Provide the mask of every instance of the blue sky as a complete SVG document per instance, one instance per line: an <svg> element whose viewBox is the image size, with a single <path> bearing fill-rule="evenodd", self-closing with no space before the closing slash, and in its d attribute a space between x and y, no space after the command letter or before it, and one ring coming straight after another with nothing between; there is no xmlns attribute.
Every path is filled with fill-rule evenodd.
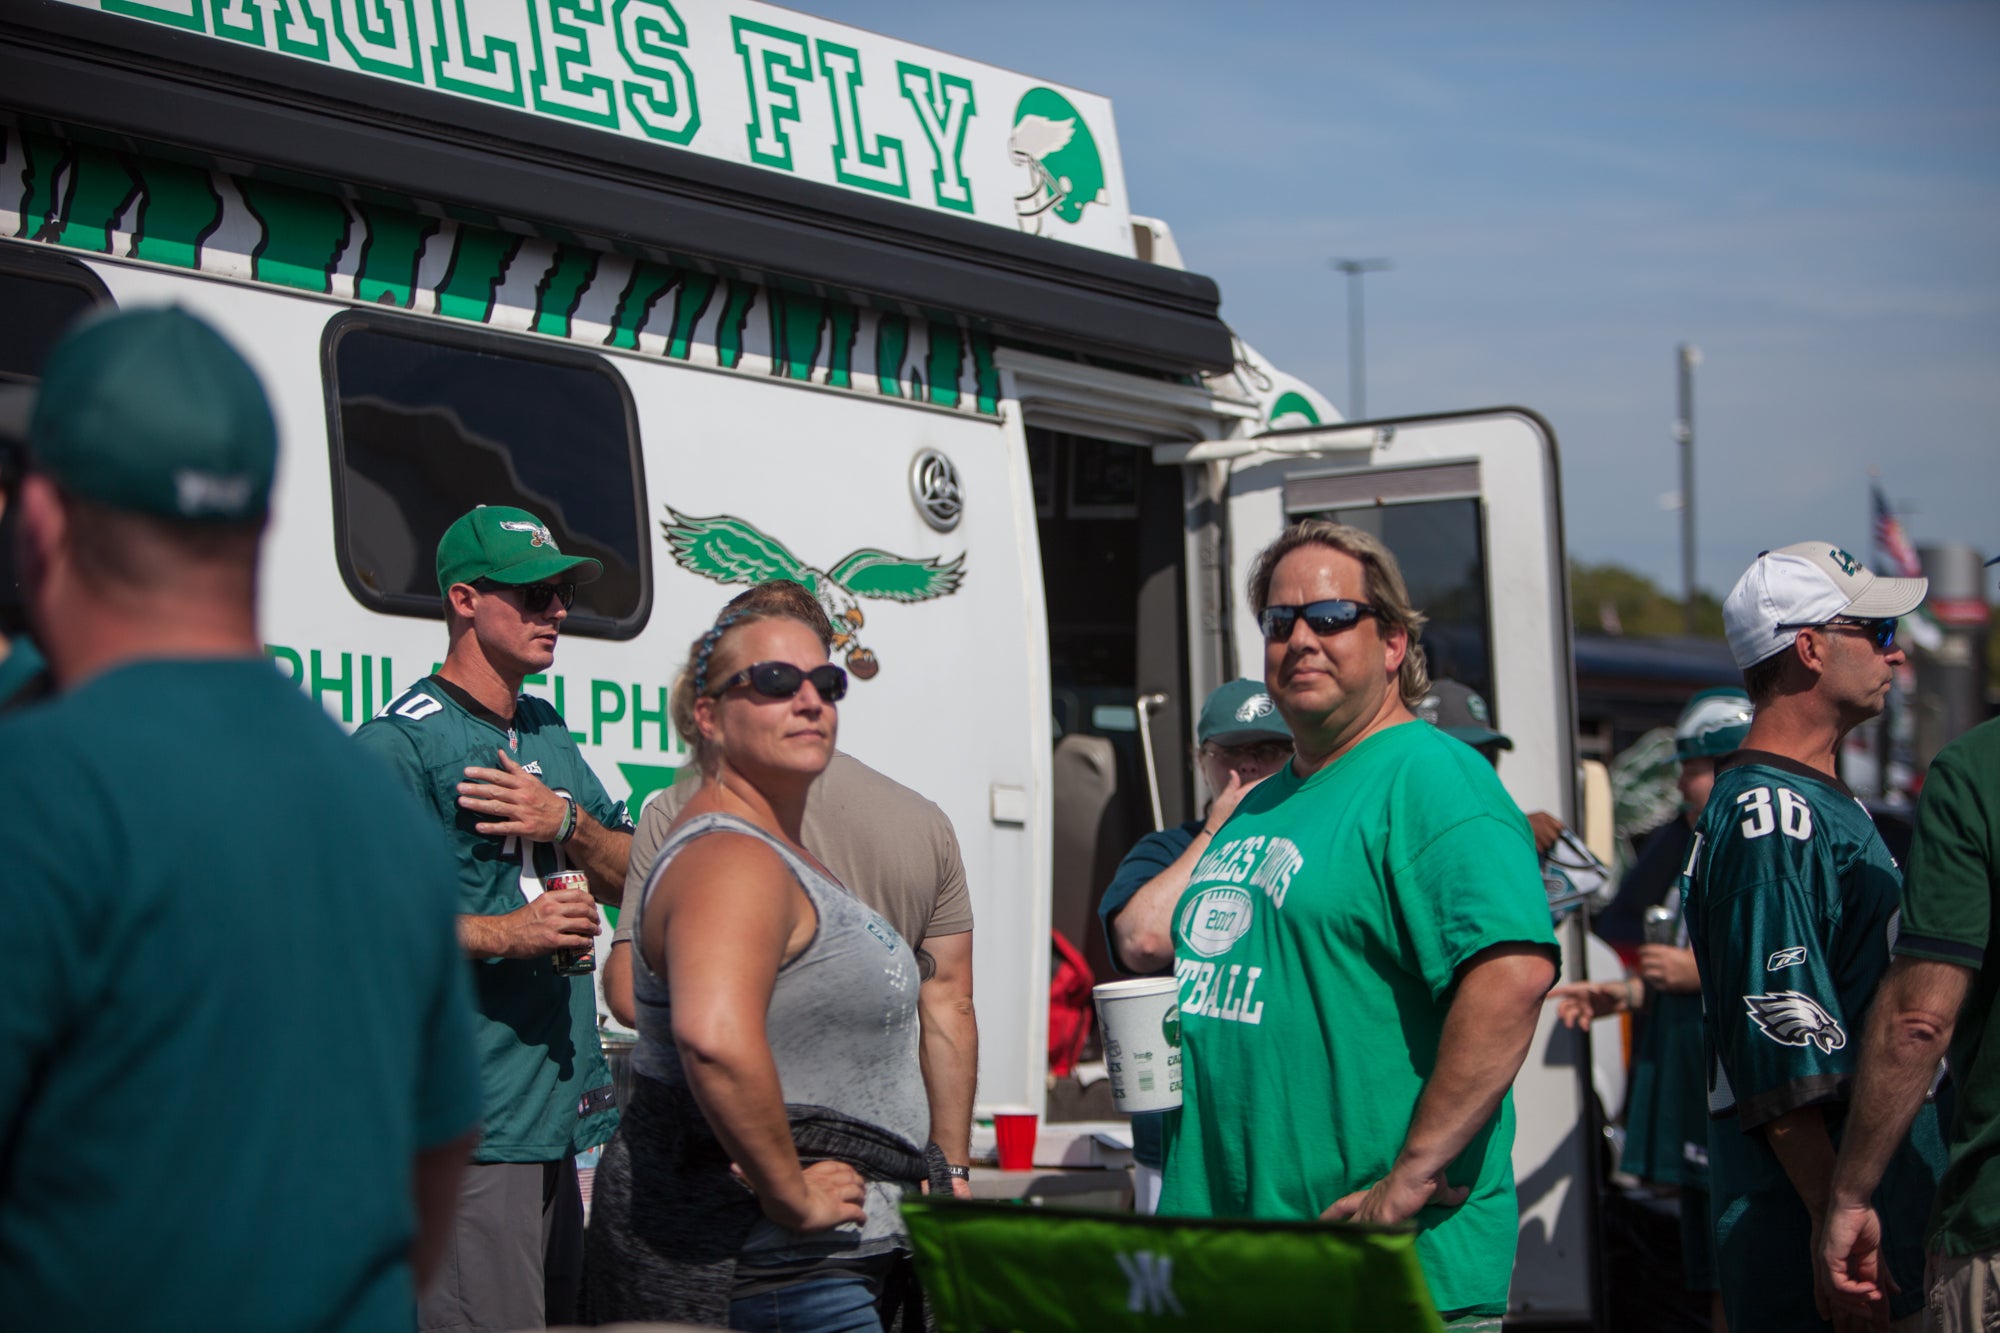
<svg viewBox="0 0 2000 1333"><path fill-rule="evenodd" d="M1264 354L1348 406L1345 304L1331 256L1388 256L1394 271L1367 278L1367 406L1377 416L1513 403L1548 416L1561 442L1571 555L1632 567L1679 588L1679 518L1660 504L1679 484L1671 431L1676 343L1696 342L1698 579L1719 595L1760 548L1818 537L1866 550L1868 468L1877 467L1915 542L1962 541L2000 553L2000 3L1446 3L1393 6L1020 0L982 5L802 2L799 8L1111 97L1134 210L1169 220L1191 267L1220 281L1226 319Z"/></svg>

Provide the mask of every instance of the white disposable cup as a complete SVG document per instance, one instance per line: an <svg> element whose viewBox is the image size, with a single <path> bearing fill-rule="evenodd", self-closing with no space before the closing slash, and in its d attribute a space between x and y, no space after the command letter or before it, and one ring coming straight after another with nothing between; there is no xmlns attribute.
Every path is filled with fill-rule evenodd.
<svg viewBox="0 0 2000 1333"><path fill-rule="evenodd" d="M1104 1051L1117 1110L1126 1113L1164 1111L1182 1105L1182 1076L1178 982L1174 977L1149 977L1101 983L1092 990L1104 1038Z"/></svg>

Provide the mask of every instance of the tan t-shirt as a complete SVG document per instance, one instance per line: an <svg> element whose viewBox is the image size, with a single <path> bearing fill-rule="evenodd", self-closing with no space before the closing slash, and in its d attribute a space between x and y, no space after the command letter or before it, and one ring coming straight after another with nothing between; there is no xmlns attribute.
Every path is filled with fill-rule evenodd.
<svg viewBox="0 0 2000 1333"><path fill-rule="evenodd" d="M973 920L960 848L949 819L936 804L844 753L838 752L809 791L801 829L802 844L855 896L888 920L917 953L926 978L935 967L922 950L925 939L971 931ZM632 847L620 918L612 943L630 942L629 926L658 853L675 818L699 789L700 781L683 779L651 799L640 816Z"/></svg>

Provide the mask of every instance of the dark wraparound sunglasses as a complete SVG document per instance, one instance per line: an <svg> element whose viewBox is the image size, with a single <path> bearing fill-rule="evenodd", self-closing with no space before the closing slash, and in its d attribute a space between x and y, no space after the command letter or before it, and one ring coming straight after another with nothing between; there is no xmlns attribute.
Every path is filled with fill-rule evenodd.
<svg viewBox="0 0 2000 1333"><path fill-rule="evenodd" d="M839 702L848 690L848 677L844 668L828 663L806 670L789 663L772 661L753 664L722 682L711 691L711 697L717 697L735 687L746 684L759 695L774 699L789 699L797 694L805 682L810 681L820 698L827 703Z"/></svg>
<svg viewBox="0 0 2000 1333"><path fill-rule="evenodd" d="M1269 605L1259 618L1264 637L1270 642L1283 642L1290 638L1299 618L1303 616L1310 630L1318 635L1330 635L1352 627L1365 615L1379 617L1379 612L1370 604L1344 599L1330 599L1299 605Z"/></svg>
<svg viewBox="0 0 2000 1333"><path fill-rule="evenodd" d="M1780 625L1779 629L1846 629L1861 633L1868 637L1878 651L1886 652L1894 648L1898 624L1897 618L1860 619L1839 618L1825 622Z"/></svg>
<svg viewBox="0 0 2000 1333"><path fill-rule="evenodd" d="M575 600L577 585L573 582L542 582L526 585L506 584L482 577L471 585L482 592L513 592L520 593L523 607L531 612L544 610L552 598L559 599L564 610L571 609Z"/></svg>

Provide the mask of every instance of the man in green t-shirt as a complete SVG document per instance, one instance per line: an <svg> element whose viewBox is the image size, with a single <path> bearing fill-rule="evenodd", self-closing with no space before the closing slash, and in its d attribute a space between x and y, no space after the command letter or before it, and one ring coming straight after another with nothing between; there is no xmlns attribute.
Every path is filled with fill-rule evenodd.
<svg viewBox="0 0 2000 1333"><path fill-rule="evenodd" d="M476 1006L475 1044L483 1081L484 1133L464 1184L445 1277L425 1295L418 1322L424 1333L474 1333L572 1322L581 1281L583 1216L573 1154L607 1141L617 1124L611 1081L598 1036L592 979L558 973L556 951L590 944L599 929L595 899L615 903L626 872L633 827L622 802L612 801L583 759L563 719L548 703L521 691L527 675L548 671L577 584L599 576L599 561L564 555L541 520L521 509L482 505L453 522L439 543L436 570L448 617L449 650L440 669L402 694L356 732L357 743L386 759L424 812L442 826L458 858L458 939L471 964ZM586 874L590 889L544 887L544 877L572 868Z"/></svg>
<svg viewBox="0 0 2000 1333"><path fill-rule="evenodd" d="M1417 639L1421 625L1393 556L1369 533L1317 519L1290 526L1258 559L1249 594L1266 641L1264 684L1295 739L1295 760L1248 792L1200 854L1172 918L1185 1067L1183 1116L1169 1143L1160 1214L1416 1224L1420 1259L1436 1306L1447 1318L1495 1321L1505 1311L1516 1241L1510 1085L1531 1043L1542 999L1555 977L1555 947L1530 826L1479 753L1415 719L1410 707L1429 693Z"/></svg>
<svg viewBox="0 0 2000 1333"><path fill-rule="evenodd" d="M1988 1045L2000 1007L2000 968L1987 968L1994 923L2000 916L2000 719L1975 728L1938 752L1924 783L1892 962L1866 1029L1853 1102L1817 1252L1823 1278L1838 1299L1864 1311L1884 1300L1880 1254L1894 1238L1869 1200L1894 1149L1919 1111L1947 1049L1958 1097L1947 1137L1948 1160L1924 1236L1929 1257L1927 1307L1945 1333L1979 1330L1990 1325L2000 1284L2000 1059Z"/></svg>
<svg viewBox="0 0 2000 1333"><path fill-rule="evenodd" d="M1857 1052L1852 1040L1888 964L1902 877L1871 819L1836 776L1836 755L1849 729L1880 713L1902 653L1895 645L1896 619L1918 606L1928 586L1920 579L1878 578L1829 542L1805 542L1761 554L1724 600L1724 627L1755 711L1742 748L1720 763L1682 881L1686 922L1700 977L1708 1061L1710 1191L1718 1276L1731 1329L1775 1333L1828 1328L1824 1295L1816 1291L1811 1239L1825 1210ZM1935 1108L1927 1107L1910 1134L1898 1143L1874 1200L1893 1232L1887 1259L1904 1291L1887 1313L1914 1320L1921 1305L1922 1254L1918 1234L1942 1161Z"/></svg>
<svg viewBox="0 0 2000 1333"><path fill-rule="evenodd" d="M145 308L83 324L51 351L30 429L31 460L19 493L24 599L60 693L0 720L0 879L16 937L0 986L0 1321L17 1328L373 1331L409 1326L419 1284L436 1269L479 1112L466 981L454 938L451 865L438 837L316 704L287 682L263 655L256 617L258 562L277 450L274 420L254 371L213 329L178 308Z"/></svg>

